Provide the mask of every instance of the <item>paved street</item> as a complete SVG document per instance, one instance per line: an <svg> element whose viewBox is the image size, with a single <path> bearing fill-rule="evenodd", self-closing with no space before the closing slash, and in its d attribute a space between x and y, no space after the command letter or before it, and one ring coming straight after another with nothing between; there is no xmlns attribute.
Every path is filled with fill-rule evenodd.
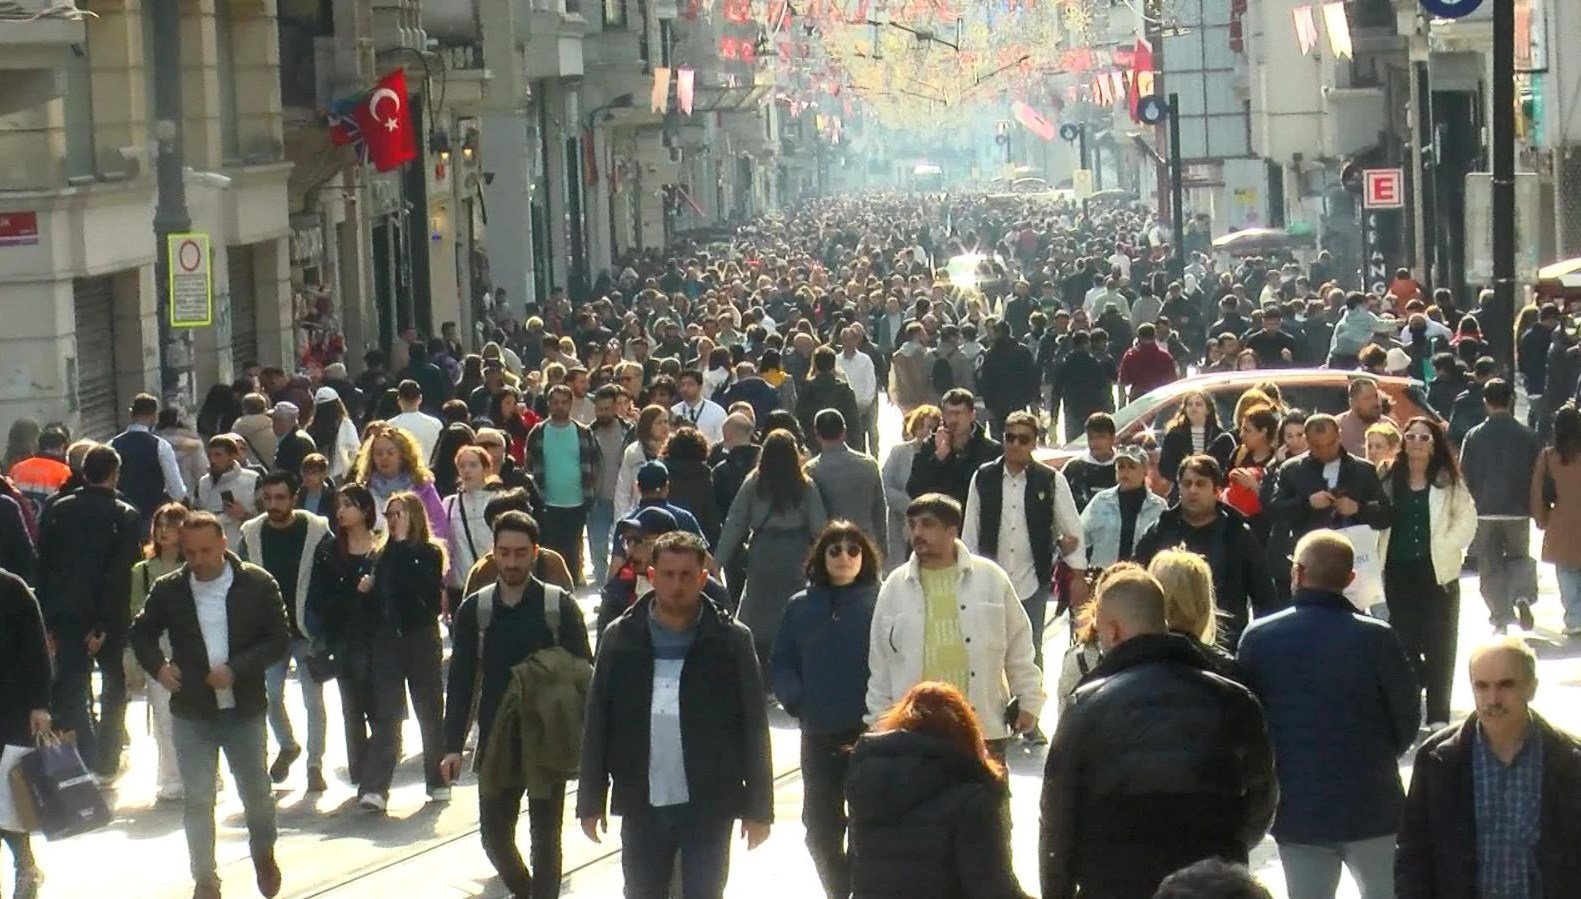
<svg viewBox="0 0 1581 899"><path fill-rule="evenodd" d="M424 802L415 722L407 722L404 760L384 818L360 812L344 775L344 749L338 726L338 696L328 691L330 792L316 798L304 796L302 762L278 792L281 835L279 859L285 875L284 897L358 899L397 895L439 899L505 896L481 850L476 834L476 787L469 775L447 807ZM130 771L117 783L117 819L111 829L52 845L39 842L39 856L47 875L46 896L78 897L104 894L107 876L116 878L116 895L129 899L182 899L190 893L179 805L154 806L153 744L146 734L144 702L137 700L128 715L134 735ZM792 721L777 712L773 719L777 822L770 841L751 854L738 842L728 893L730 897L816 897L820 889L802 842L796 732ZM1559 636L1560 612L1552 572L1544 568L1534 641L1540 656L1538 710L1563 727L1581 731L1581 643L1566 644ZM564 896L618 897L621 884L617 818L603 846L587 842L568 813L564 831L566 881ZM1036 890L1037 801L1043 757L1038 752L1013 758L1012 797L1016 867L1024 885ZM239 801L228 788L219 811L221 873L231 898L254 895ZM1471 696L1461 673L1468 650L1489 633L1474 576L1462 579L1461 649L1454 706L1458 716L1471 708ZM1254 856L1258 873L1280 899L1285 896L1274 845L1268 840ZM1068 637L1062 620L1047 635L1051 658L1057 658ZM297 701L293 718L301 739L305 723ZM1348 882L1340 894L1348 899L1358 894ZM525 849L527 823L523 819L519 837ZM894 434L894 421L885 421L885 435Z"/></svg>

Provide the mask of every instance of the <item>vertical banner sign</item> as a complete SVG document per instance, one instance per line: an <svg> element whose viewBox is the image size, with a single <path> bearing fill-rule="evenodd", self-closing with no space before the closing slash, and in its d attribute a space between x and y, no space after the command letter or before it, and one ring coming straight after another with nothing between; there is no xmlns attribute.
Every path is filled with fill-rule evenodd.
<svg viewBox="0 0 1581 899"><path fill-rule="evenodd" d="M211 326L213 318L212 273L209 236L203 233L180 233L169 235L167 239L168 269L170 273L170 325L176 328L191 328Z"/></svg>

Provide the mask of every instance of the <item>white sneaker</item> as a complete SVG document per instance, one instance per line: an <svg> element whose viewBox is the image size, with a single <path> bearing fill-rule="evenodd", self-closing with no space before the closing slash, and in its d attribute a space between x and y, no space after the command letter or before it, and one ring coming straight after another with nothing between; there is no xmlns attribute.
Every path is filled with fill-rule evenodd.
<svg viewBox="0 0 1581 899"><path fill-rule="evenodd" d="M359 803L360 807L365 810L371 812L382 812L386 811L387 805L387 801L382 795L374 793L366 793L361 796Z"/></svg>
<svg viewBox="0 0 1581 899"><path fill-rule="evenodd" d="M431 790L428 794L430 801L437 803L447 803L451 801L452 793L450 787L438 787Z"/></svg>

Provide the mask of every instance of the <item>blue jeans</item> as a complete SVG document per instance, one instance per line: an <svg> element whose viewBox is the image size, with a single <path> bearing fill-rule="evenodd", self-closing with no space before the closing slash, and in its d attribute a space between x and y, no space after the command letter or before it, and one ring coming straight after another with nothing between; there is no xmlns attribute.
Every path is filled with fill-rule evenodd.
<svg viewBox="0 0 1581 899"><path fill-rule="evenodd" d="M1342 867L1348 869L1359 887L1361 899L1394 899L1394 870L1395 834L1356 841L1324 844L1305 844L1280 841L1277 845L1290 899L1334 899L1340 880Z"/></svg>
<svg viewBox="0 0 1581 899"><path fill-rule="evenodd" d="M721 899L728 877L730 841L734 819L718 812L697 808L688 803L676 806L650 807L636 814L623 817L621 826L622 864L625 884L624 899L664 899L668 897L677 851L681 857L681 899Z"/></svg>
<svg viewBox="0 0 1581 899"><path fill-rule="evenodd" d="M611 550L611 540L614 523L614 500L599 498L594 500L588 512L588 541L591 555L595 586L602 588L608 578L608 566Z"/></svg>
<svg viewBox="0 0 1581 899"><path fill-rule="evenodd" d="M215 854L215 824L214 815L219 751L223 750L243 803L251 855L255 859L272 855L276 839L276 811L267 769L265 715L241 716L233 711L222 711L212 720L174 717L173 736L184 789L183 822L188 845L191 872L196 883L217 882Z"/></svg>
<svg viewBox="0 0 1581 899"><path fill-rule="evenodd" d="M306 660L311 653L311 643L308 639L292 638L286 656L265 671L265 683L268 699L268 723L281 750L300 750L285 704L285 685L291 663L295 662L298 680L307 716L307 768L321 770L326 744L326 716L322 684L309 677Z"/></svg>
<svg viewBox="0 0 1581 899"><path fill-rule="evenodd" d="M1581 568L1567 566L1562 564L1556 564L1555 568L1561 603L1564 609L1564 626L1566 631L1581 630Z"/></svg>
<svg viewBox="0 0 1581 899"><path fill-rule="evenodd" d="M1045 586L1040 586L1036 592L1021 601L1031 623L1034 648L1034 664L1043 671L1043 641L1050 590Z"/></svg>

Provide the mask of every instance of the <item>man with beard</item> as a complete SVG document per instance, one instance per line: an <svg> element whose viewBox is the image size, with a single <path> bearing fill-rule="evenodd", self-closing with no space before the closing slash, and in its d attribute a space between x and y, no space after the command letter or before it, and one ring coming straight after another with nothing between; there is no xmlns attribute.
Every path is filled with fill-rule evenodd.
<svg viewBox="0 0 1581 899"><path fill-rule="evenodd" d="M1348 410L1338 417L1341 444L1347 452L1359 457L1365 455L1365 435L1367 428L1384 418L1377 381L1369 377L1353 378L1348 385Z"/></svg>
<svg viewBox="0 0 1581 899"><path fill-rule="evenodd" d="M963 505L968 495L971 481L979 467L1002 455L1003 446L991 437L977 420L976 399L969 391L957 388L946 393L942 401L943 423L934 431L932 451L919 451L907 483L907 493L914 498L927 493L943 493Z"/></svg>
<svg viewBox="0 0 1581 899"><path fill-rule="evenodd" d="M546 584L533 575L539 541L537 523L520 511L502 513L493 524L492 556L498 580L466 598L456 612L444 729L448 753L441 762L441 776L453 784L461 775L461 756L471 720L473 697L477 696L478 756L481 761L490 752L521 752L506 733L494 734L491 729L513 679L512 670L543 650L558 649L585 663L593 659L583 615L570 591ZM479 792L479 832L486 856L513 895L537 899L558 896L561 876L561 837L566 781L554 780L538 795L528 795L531 872L516 846L516 828L525 787Z"/></svg>

